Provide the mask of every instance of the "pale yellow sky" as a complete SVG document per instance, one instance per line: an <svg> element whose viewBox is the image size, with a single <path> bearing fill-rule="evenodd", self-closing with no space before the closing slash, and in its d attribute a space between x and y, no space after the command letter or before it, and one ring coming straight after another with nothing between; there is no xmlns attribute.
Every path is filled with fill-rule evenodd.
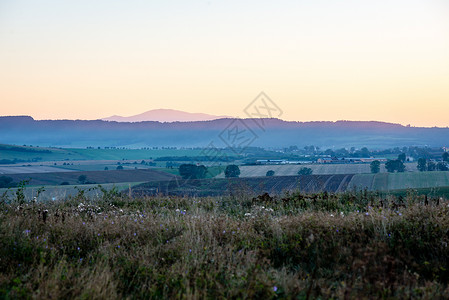
<svg viewBox="0 0 449 300"><path fill-rule="evenodd" d="M134 115L151 109L168 108L221 115L244 116L243 110L260 91L264 91L283 109L282 119L299 121L324 120L375 120L420 126L449 126L449 5L447 1L277 1L138 1L38 1L20 1L0 0L0 83L1 115L30 115L38 119L93 119L114 115Z"/></svg>

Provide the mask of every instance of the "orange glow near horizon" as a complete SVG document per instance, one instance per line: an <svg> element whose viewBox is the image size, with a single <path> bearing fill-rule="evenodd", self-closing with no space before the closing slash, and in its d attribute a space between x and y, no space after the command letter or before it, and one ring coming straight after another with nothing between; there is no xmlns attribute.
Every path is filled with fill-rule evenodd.
<svg viewBox="0 0 449 300"><path fill-rule="evenodd" d="M276 4L270 1L225 1L203 1L159 3L133 3L103 1L79 1L75 3L18 1L7 0L0 3L0 83L1 115L30 115L37 119L95 119L116 115L128 116L159 108L168 108L194 112L245 117L243 110L261 91L265 91L283 110L282 119L298 121L372 120L420 126L449 126L449 4L444 1L355 1L299 3L295 1L282 1Z"/></svg>

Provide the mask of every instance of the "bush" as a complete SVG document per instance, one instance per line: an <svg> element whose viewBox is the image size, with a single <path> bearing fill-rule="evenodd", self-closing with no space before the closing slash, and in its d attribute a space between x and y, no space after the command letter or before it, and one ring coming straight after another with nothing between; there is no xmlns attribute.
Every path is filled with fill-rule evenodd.
<svg viewBox="0 0 449 300"><path fill-rule="evenodd" d="M196 166L198 165L190 164L183 164L179 166L179 172L180 176L184 179L201 179L206 177L207 169L204 165Z"/></svg>
<svg viewBox="0 0 449 300"><path fill-rule="evenodd" d="M407 169L406 168L403 162L399 159L395 160L388 160L385 165L385 169L386 168L388 172L393 173L396 171L399 172L403 172Z"/></svg>
<svg viewBox="0 0 449 300"><path fill-rule="evenodd" d="M164 299L168 298L255 299L342 299L397 299L440 299L449 293L449 250L448 243L449 213L446 200L416 196L411 192L405 197L380 197L373 193L361 192L338 194L320 193L307 195L299 193L276 197L265 194L248 201L231 197L191 198L183 197L168 197L130 198L124 196L115 189L109 191L99 186L103 196L89 199L80 191L76 197L48 202L29 203L18 207L17 203L3 204L0 219L0 293L4 299L53 298L95 298Z"/></svg>
<svg viewBox="0 0 449 300"><path fill-rule="evenodd" d="M428 161L427 164L427 170L430 171L435 171L437 167L437 166L434 162L430 161Z"/></svg>
<svg viewBox="0 0 449 300"><path fill-rule="evenodd" d="M2 159L0 159L0 164L15 164L16 162L16 160Z"/></svg>
<svg viewBox="0 0 449 300"><path fill-rule="evenodd" d="M300 175L311 175L313 174L313 170L310 168L306 167L302 167L298 172L297 174Z"/></svg>
<svg viewBox="0 0 449 300"><path fill-rule="evenodd" d="M371 173L379 173L380 171L380 161L376 160L372 162L371 161L370 167Z"/></svg>
<svg viewBox="0 0 449 300"><path fill-rule="evenodd" d="M13 178L12 178L8 176L0 176L0 188L6 188L15 187L18 185L15 183L13 183Z"/></svg>
<svg viewBox="0 0 449 300"><path fill-rule="evenodd" d="M85 175L80 175L78 178L78 182L82 184L85 184L87 180L87 176Z"/></svg>
<svg viewBox="0 0 449 300"><path fill-rule="evenodd" d="M438 162L436 168L438 169L436 170L443 171L448 171L449 169L448 164L445 162Z"/></svg>
<svg viewBox="0 0 449 300"><path fill-rule="evenodd" d="M268 172L267 170L266 176L274 176L275 175L275 171L271 170L269 170Z"/></svg>
<svg viewBox="0 0 449 300"><path fill-rule="evenodd" d="M240 173L240 170L238 166L236 165L228 165L225 170L225 176L226 178L239 177Z"/></svg>
<svg viewBox="0 0 449 300"><path fill-rule="evenodd" d="M417 169L421 172L423 172L427 170L427 160L424 158L419 158L417 164Z"/></svg>
<svg viewBox="0 0 449 300"><path fill-rule="evenodd" d="M442 156L443 161L445 162L449 162L449 153L448 152L444 152Z"/></svg>

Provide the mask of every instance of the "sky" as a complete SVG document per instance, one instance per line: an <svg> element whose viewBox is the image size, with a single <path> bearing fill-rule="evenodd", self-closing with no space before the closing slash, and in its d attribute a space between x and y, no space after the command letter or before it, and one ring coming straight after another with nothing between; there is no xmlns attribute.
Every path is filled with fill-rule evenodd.
<svg viewBox="0 0 449 300"><path fill-rule="evenodd" d="M45 1L0 0L0 115L30 115L37 119L96 119L113 115L131 116L152 109L167 108L194 112L245 117L244 109L263 90L283 112L281 119L301 121L374 120L419 126L449 126L449 0L331 1L316 0L276 1L184 1L117 1L111 0Z"/></svg>

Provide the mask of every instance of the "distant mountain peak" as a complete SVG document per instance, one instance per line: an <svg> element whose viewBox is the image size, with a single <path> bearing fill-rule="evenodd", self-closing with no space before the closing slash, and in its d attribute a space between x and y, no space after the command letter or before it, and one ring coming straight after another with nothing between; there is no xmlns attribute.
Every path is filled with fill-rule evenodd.
<svg viewBox="0 0 449 300"><path fill-rule="evenodd" d="M126 117L115 115L105 118L100 119L104 121L129 122L143 122L147 121L170 122L186 122L203 121L207 121L219 119L224 118L231 118L228 116L221 116L213 115L202 113L191 113L183 111L171 109L153 109L155 110L150 110L143 113L131 116Z"/></svg>

